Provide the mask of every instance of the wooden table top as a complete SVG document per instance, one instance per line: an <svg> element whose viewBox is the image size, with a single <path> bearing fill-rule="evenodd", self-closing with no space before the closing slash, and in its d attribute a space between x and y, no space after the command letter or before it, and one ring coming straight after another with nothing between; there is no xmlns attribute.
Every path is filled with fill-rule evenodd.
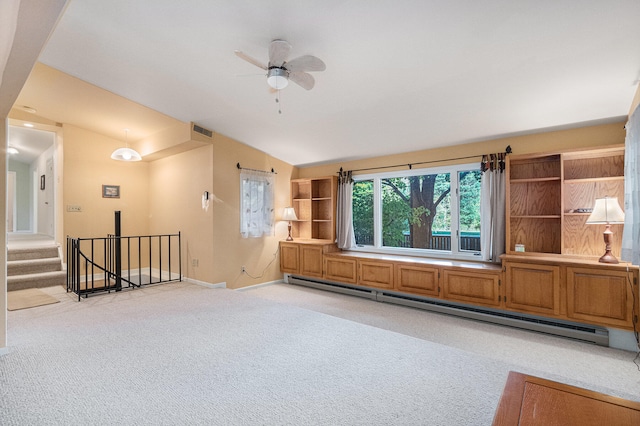
<svg viewBox="0 0 640 426"><path fill-rule="evenodd" d="M510 373L493 420L493 426L529 425L598 426L605 425L636 426L640 425L640 402L631 401L569 385L511 371Z"/></svg>

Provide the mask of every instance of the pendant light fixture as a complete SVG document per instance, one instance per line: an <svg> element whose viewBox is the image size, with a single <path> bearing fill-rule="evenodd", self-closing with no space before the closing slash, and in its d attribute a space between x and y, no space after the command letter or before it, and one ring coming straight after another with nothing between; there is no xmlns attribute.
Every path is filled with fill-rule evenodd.
<svg viewBox="0 0 640 426"><path fill-rule="evenodd" d="M111 158L115 160L132 162L135 161L141 161L142 159L141 155L133 149L128 147L128 133L129 129L124 129L125 133L125 141L126 147L116 149L111 155Z"/></svg>

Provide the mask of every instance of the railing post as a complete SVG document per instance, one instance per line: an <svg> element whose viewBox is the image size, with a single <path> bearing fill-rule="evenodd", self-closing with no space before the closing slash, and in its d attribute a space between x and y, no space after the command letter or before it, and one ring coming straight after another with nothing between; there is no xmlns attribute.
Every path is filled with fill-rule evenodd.
<svg viewBox="0 0 640 426"><path fill-rule="evenodd" d="M121 251L121 239L120 241L121 233L121 211L115 211L115 258L116 280L116 292L121 291L122 287L122 276Z"/></svg>

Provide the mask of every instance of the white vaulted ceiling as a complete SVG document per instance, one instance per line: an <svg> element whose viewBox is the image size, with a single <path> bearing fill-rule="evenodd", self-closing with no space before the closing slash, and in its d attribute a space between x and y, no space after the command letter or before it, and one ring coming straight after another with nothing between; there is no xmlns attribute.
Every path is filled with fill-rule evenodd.
<svg viewBox="0 0 640 426"><path fill-rule="evenodd" d="M629 110L640 74L640 1L562 0L553 1L493 0L486 1L364 0L72 0L40 58L42 63L176 119L197 124L226 135L290 163L300 166L433 148L553 128L622 120ZM275 94L269 91L263 71L234 56L234 49L267 63L269 43L274 39L286 39L293 47L290 58L308 54L324 60L327 71L314 73L317 85L309 92L293 84L280 92L280 105L275 104Z"/></svg>

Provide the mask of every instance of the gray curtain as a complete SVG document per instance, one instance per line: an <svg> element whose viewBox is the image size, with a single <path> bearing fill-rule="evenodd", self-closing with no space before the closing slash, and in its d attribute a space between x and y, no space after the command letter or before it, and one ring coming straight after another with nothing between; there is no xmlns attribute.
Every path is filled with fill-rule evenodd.
<svg viewBox="0 0 640 426"><path fill-rule="evenodd" d="M506 153L500 153L496 154L488 154L483 156L481 166L481 230L480 234L481 242L481 255L483 260L495 263L501 262L499 256L505 253L505 231L506 175L504 171L505 165Z"/></svg>
<svg viewBox="0 0 640 426"><path fill-rule="evenodd" d="M350 249L356 246L353 224L353 211L352 196L353 186L352 171L341 171L340 171L338 179L337 202L336 233L336 238L337 246L342 249Z"/></svg>
<svg viewBox="0 0 640 426"><path fill-rule="evenodd" d="M625 198L624 202L625 216L625 220L622 239L622 248L621 259L636 265L640 265L640 170L638 167L640 160L640 108L636 108L630 117L626 125L625 154L625 168L624 172L625 180Z"/></svg>

